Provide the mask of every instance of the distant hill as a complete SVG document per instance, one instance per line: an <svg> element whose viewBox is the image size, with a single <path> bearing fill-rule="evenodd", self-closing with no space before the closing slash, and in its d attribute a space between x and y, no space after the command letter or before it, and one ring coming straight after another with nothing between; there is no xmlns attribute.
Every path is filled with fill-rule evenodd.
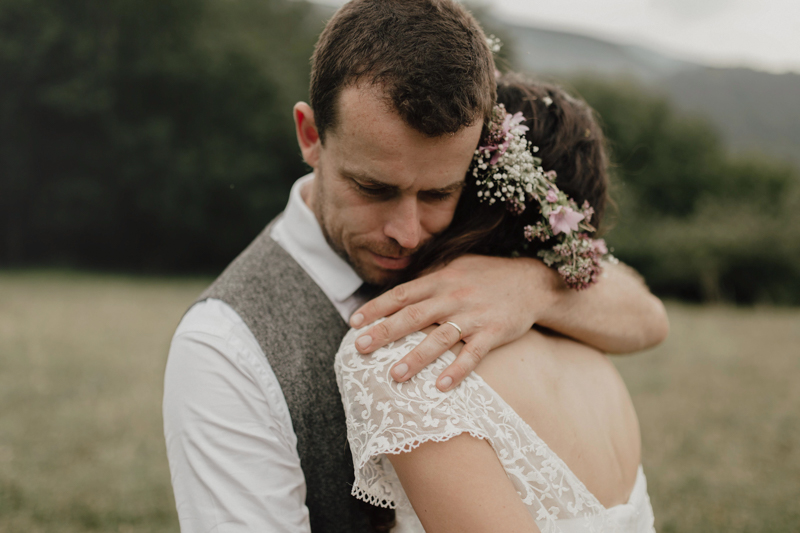
<svg viewBox="0 0 800 533"><path fill-rule="evenodd" d="M643 47L619 44L583 35L521 25L505 20L493 20L491 24L502 28L512 43L518 68L528 72L548 75L556 78L573 76L577 74L590 74L606 77L632 77L662 93L683 111L705 115L717 126L732 151L758 150L800 164L800 74L778 75L746 69L711 68L669 57Z"/></svg>
<svg viewBox="0 0 800 533"><path fill-rule="evenodd" d="M745 69L713 69L707 68L696 72L678 72L660 82L662 88L679 108L704 113L718 126L733 150L745 150L758 149L800 163L800 74L777 75Z"/></svg>
<svg viewBox="0 0 800 533"><path fill-rule="evenodd" d="M632 75L644 81L655 81L679 72L702 70L699 65L670 58L641 47L618 44L587 36L578 34L513 24L504 20L493 19L493 25L504 28L513 41L516 60L524 70L563 76L581 72L594 73L600 75Z"/></svg>

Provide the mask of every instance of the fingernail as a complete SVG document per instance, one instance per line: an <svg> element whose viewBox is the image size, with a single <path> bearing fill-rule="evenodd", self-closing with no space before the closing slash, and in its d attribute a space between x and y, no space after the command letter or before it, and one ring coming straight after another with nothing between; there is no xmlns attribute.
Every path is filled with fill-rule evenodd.
<svg viewBox="0 0 800 533"><path fill-rule="evenodd" d="M364 318L363 314L359 313L356 314L352 316L350 321L352 327L359 327L363 322Z"/></svg>
<svg viewBox="0 0 800 533"><path fill-rule="evenodd" d="M365 349L369 347L372 342L372 338L368 335L366 335L359 337L356 341L356 343L357 347L361 349Z"/></svg>
<svg viewBox="0 0 800 533"><path fill-rule="evenodd" d="M392 369L392 374L395 379L401 379L405 376L408 371L409 367L405 363L401 363Z"/></svg>
<svg viewBox="0 0 800 533"><path fill-rule="evenodd" d="M440 381L439 386L440 390L445 391L450 388L453 382L453 380L451 377L447 376L448 377L445 377Z"/></svg>

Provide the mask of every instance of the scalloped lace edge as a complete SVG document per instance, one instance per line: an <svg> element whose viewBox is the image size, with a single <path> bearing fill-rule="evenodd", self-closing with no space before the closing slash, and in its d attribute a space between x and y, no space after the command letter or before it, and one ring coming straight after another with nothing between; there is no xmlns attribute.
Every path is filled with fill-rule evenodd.
<svg viewBox="0 0 800 533"><path fill-rule="evenodd" d="M444 442L462 434L468 433L473 437L491 442L487 434L467 429L463 429L451 433L435 435L426 435L406 441L400 446L396 446L392 448L384 450L371 452L366 458L362 460L356 472L355 480L351 491L351 495L365 502L378 507L393 509L397 509L397 503L392 499L388 499L380 495L370 493L368 489L358 486L363 479L360 475L361 470L371 458L383 455L396 455L410 452L427 442ZM380 484L382 479L372 485Z"/></svg>

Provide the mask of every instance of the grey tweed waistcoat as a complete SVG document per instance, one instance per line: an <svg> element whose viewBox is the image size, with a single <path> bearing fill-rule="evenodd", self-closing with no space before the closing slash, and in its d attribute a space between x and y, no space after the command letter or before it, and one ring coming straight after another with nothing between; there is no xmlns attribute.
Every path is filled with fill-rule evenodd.
<svg viewBox="0 0 800 533"><path fill-rule="evenodd" d="M351 454L348 446L344 413L333 367L334 357L348 328L341 316L319 287L290 255L269 236L270 224L225 270L200 297L199 301L211 298L222 300L237 312L252 332L263 350L279 382L288 405L294 431L297 436L297 449L307 486L306 504L309 510L311 527L314 533L355 533L371 531L365 505L350 494L354 478Z"/></svg>

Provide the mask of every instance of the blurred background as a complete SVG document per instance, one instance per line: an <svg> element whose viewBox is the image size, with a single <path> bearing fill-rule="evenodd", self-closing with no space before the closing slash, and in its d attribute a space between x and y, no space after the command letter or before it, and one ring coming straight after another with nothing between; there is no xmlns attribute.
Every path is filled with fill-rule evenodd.
<svg viewBox="0 0 800 533"><path fill-rule="evenodd" d="M294 136L290 106L307 98L309 58L318 33L340 2L277 0L0 0L0 531L178 531L161 431L161 385L169 339L182 313L204 286L283 208L292 182L306 172ZM800 388L800 244L800 10L789 0L605 0L487 0L469 5L488 31L504 41L499 64L562 84L597 109L610 144L617 211L606 238L617 256L641 272L654 292L668 301L673 333L664 345L645 354L615 360L631 391L642 423L645 464L659 531L800 532Z"/></svg>

